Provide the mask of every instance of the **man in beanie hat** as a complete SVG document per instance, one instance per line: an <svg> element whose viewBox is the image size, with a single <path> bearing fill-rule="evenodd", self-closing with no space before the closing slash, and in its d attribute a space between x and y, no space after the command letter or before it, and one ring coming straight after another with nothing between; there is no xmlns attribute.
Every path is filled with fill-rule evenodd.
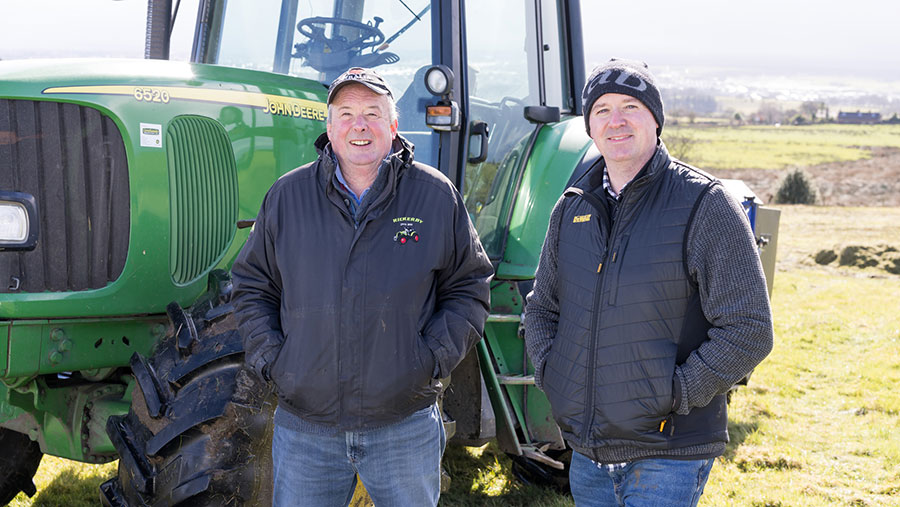
<svg viewBox="0 0 900 507"><path fill-rule="evenodd" d="M276 506L346 505L352 498L358 474L376 505L436 506L440 490L440 462L447 438L436 399L446 378L482 335L489 308L489 281L493 272L461 198L451 182L437 170L414 161L412 145L397 133L398 123L392 92L380 75L370 69L352 68L336 79L329 88L326 132L315 142L319 159L284 175L268 190L250 236L232 268L234 288L233 297L243 338L246 364L273 385L279 399L273 432L274 502Z"/></svg>
<svg viewBox="0 0 900 507"><path fill-rule="evenodd" d="M585 128L602 155L591 169L560 197L553 211L525 315L526 346L535 369L535 383L547 394L555 418L573 453L570 470L570 487L578 506L696 506L715 458L724 452L727 441L726 392L769 354L773 343L772 319L765 279L751 228L740 204L711 176L671 158L660 138L665 116L657 84L644 63L612 59L594 70L583 90Z"/></svg>

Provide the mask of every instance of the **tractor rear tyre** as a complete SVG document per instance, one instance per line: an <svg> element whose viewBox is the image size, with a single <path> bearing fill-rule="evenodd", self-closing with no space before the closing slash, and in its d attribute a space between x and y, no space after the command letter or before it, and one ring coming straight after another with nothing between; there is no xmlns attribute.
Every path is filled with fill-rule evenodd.
<svg viewBox="0 0 900 507"><path fill-rule="evenodd" d="M20 491L25 492L28 497L32 497L37 491L32 479L38 468L43 455L37 442L31 440L27 435L5 428L0 428L0 505L7 505Z"/></svg>
<svg viewBox="0 0 900 507"><path fill-rule="evenodd" d="M135 353L130 362L136 380L129 414L108 418L107 431L120 456L118 476L101 485L101 502L108 506L180 505L203 506L270 505L272 492L271 459L272 418L276 402L268 385L243 364L242 342L230 304L203 305L191 315L174 302L167 308L173 331L157 347L150 359Z"/></svg>

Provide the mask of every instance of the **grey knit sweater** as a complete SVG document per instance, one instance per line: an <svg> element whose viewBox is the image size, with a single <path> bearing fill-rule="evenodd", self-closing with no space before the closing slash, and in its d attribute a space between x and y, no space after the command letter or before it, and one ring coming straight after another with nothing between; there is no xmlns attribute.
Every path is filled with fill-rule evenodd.
<svg viewBox="0 0 900 507"><path fill-rule="evenodd" d="M692 408L705 406L717 395L725 393L768 355L773 345L773 329L770 306L762 267L757 253L748 243L746 226L736 221L747 220L741 206L721 185L716 185L702 198L688 236L687 263L690 276L696 281L700 294L703 313L712 326L708 333L708 339L681 364L676 366L674 381L676 392L680 391L680 405L673 410L680 415L688 414ZM559 313L557 265L557 245L564 198L560 198L553 210L535 278L534 290L528 296L525 324L527 350L535 369L536 387L543 388L540 373L557 332ZM660 452L634 447L576 449L598 462L615 463L650 457L716 456L724 452L725 443L714 443Z"/></svg>

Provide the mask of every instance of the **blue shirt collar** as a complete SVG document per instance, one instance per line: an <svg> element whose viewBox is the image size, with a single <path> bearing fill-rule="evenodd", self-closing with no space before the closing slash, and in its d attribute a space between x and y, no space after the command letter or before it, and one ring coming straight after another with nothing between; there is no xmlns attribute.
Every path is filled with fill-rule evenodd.
<svg viewBox="0 0 900 507"><path fill-rule="evenodd" d="M361 195L357 196L351 188L350 188L343 175L338 161L336 156L333 156L335 167L335 177L344 189L346 189L349 195L353 197L357 205L361 204L363 199L369 190L370 187L364 190ZM382 162L378 169L378 174L376 174L376 179L381 170L382 165L390 159L390 153Z"/></svg>

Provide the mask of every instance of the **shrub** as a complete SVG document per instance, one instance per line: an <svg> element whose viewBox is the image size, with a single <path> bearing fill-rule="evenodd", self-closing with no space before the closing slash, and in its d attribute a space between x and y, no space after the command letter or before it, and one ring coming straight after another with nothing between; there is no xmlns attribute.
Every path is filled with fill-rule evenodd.
<svg viewBox="0 0 900 507"><path fill-rule="evenodd" d="M810 175L801 169L794 169L787 173L780 185L775 196L775 202L782 204L815 204L817 195L816 187Z"/></svg>
<svg viewBox="0 0 900 507"><path fill-rule="evenodd" d="M689 164L696 163L692 160L696 146L698 145L698 140L694 132L687 130L677 130L671 129L664 136L665 145L671 156L681 161Z"/></svg>

